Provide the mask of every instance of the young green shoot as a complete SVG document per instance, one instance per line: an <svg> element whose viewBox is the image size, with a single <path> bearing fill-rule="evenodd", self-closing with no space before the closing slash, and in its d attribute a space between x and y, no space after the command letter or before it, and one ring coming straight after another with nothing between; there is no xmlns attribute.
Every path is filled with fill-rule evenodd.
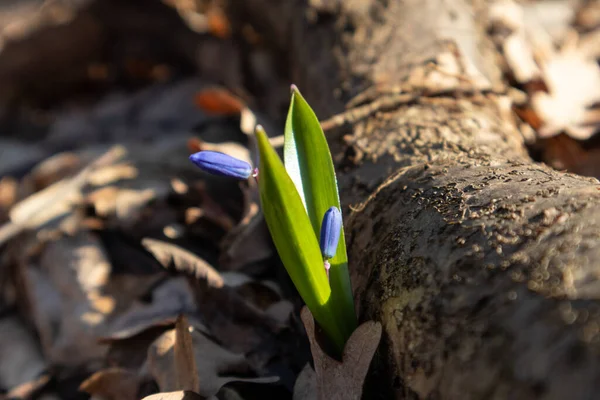
<svg viewBox="0 0 600 400"><path fill-rule="evenodd" d="M315 114L296 87L292 86L291 102L284 132L284 163L271 145L261 125L255 128L259 154L259 167L254 169L248 163L221 153L203 151L190 156L190 160L203 170L212 174L246 180L252 176L258 181L262 211L278 254L292 281L317 322L330 339L339 355L342 351L346 342L357 326L357 322L349 275L341 209L336 178L332 158L323 131Z"/></svg>

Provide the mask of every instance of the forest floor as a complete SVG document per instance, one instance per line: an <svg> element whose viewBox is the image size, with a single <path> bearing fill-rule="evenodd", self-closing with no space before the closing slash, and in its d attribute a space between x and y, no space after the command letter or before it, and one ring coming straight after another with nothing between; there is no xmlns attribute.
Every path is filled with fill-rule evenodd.
<svg viewBox="0 0 600 400"><path fill-rule="evenodd" d="M283 130L291 83L285 63L253 26L236 27L229 20L221 2L172 0L162 2L26 0L0 4L0 309L0 398L55 399L137 399L157 393L188 389L180 381L190 357L181 357L176 338L183 326L190 336L200 398L239 399L292 398L297 377L312 357L299 314L301 303L276 254L259 209L256 188L250 183L207 176L188 161L189 154L204 149L221 151L252 162L256 157L248 147L248 138L258 120L277 143ZM490 34L503 57L498 60L506 76L511 109L532 157L557 169L600 179L600 6L598 2L539 1L516 3L498 0L490 10Z"/></svg>

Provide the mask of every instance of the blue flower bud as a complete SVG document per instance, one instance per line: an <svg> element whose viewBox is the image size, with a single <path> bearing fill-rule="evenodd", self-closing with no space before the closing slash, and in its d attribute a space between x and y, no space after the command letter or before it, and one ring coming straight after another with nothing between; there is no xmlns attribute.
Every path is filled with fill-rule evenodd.
<svg viewBox="0 0 600 400"><path fill-rule="evenodd" d="M189 158L193 163L203 170L207 172L215 175L232 177L240 179L247 179L251 176L253 171L251 166L246 162L223 153L211 151L201 151L191 155Z"/></svg>
<svg viewBox="0 0 600 400"><path fill-rule="evenodd" d="M320 245L322 254L325 260L332 258L336 252L341 232L342 224L342 217L338 207L331 207L325 213L321 227L320 236Z"/></svg>

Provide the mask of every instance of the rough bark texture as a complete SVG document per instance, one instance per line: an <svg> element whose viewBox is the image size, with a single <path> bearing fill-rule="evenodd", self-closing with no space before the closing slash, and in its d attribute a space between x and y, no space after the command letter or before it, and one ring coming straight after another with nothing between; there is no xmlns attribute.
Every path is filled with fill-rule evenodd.
<svg viewBox="0 0 600 400"><path fill-rule="evenodd" d="M461 0L352 1L289 1L251 0L233 3L232 12L241 20L251 22L288 55L290 74L323 120L342 110L352 97L363 92L362 102L376 111L329 133L341 174L342 200L354 210L345 214L352 279L361 320L374 319L384 323L384 340L374 367L375 379L365 397L380 398L509 399L592 399L600 390L600 188L598 181L559 172L531 162L500 93L502 86L492 47L485 37L485 5ZM394 105L392 91L408 95Z"/></svg>

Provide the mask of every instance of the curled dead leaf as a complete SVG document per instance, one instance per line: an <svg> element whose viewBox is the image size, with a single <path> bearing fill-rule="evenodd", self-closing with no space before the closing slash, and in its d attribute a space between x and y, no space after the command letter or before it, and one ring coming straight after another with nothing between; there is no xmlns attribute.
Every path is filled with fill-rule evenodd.
<svg viewBox="0 0 600 400"><path fill-rule="evenodd" d="M122 368L110 368L96 372L80 384L79 390L84 391L96 398L100 398L104 400L136 400L140 383L140 379L136 373Z"/></svg>
<svg viewBox="0 0 600 400"><path fill-rule="evenodd" d="M214 87L216 88L208 88L203 90L196 95L194 100L196 105L207 114L224 115L238 115L244 107L242 100L235 96L225 89Z"/></svg>
<svg viewBox="0 0 600 400"><path fill-rule="evenodd" d="M172 268L178 271L194 276L198 279L205 279L210 286L218 288L223 287L223 280L219 273L213 267L200 257L178 246L154 239L144 238L141 244L167 269Z"/></svg>
<svg viewBox="0 0 600 400"><path fill-rule="evenodd" d="M364 381L374 354L379 344L382 332L382 328L379 322L369 321L362 324L358 327L348 340L344 349L341 362L332 358L323 351L315 335L315 325L314 318L306 306L301 310L301 315L309 340L315 367L318 397L319 400L357 400L361 399Z"/></svg>
<svg viewBox="0 0 600 400"><path fill-rule="evenodd" d="M174 325L178 315L196 312L196 307L193 296L185 278L183 277L175 277L167 280L154 289L152 293L152 301L150 304L139 302L133 304L123 313L113 320L105 337L101 338L101 342L108 343L131 338L145 331L155 327L166 327ZM208 331L197 321L193 322L194 327L203 331Z"/></svg>
<svg viewBox="0 0 600 400"><path fill-rule="evenodd" d="M253 372L244 355L231 352L208 339L205 335L194 329L191 333L193 352L198 372L200 388L198 393L207 398L215 395L221 387L230 382L271 383L278 381L278 377L243 378L235 375L238 374L245 376ZM148 353L148 369L151 375L156 381L161 391L177 391L178 379L174 366L175 359L174 350L177 332L173 329L162 334L150 347Z"/></svg>

